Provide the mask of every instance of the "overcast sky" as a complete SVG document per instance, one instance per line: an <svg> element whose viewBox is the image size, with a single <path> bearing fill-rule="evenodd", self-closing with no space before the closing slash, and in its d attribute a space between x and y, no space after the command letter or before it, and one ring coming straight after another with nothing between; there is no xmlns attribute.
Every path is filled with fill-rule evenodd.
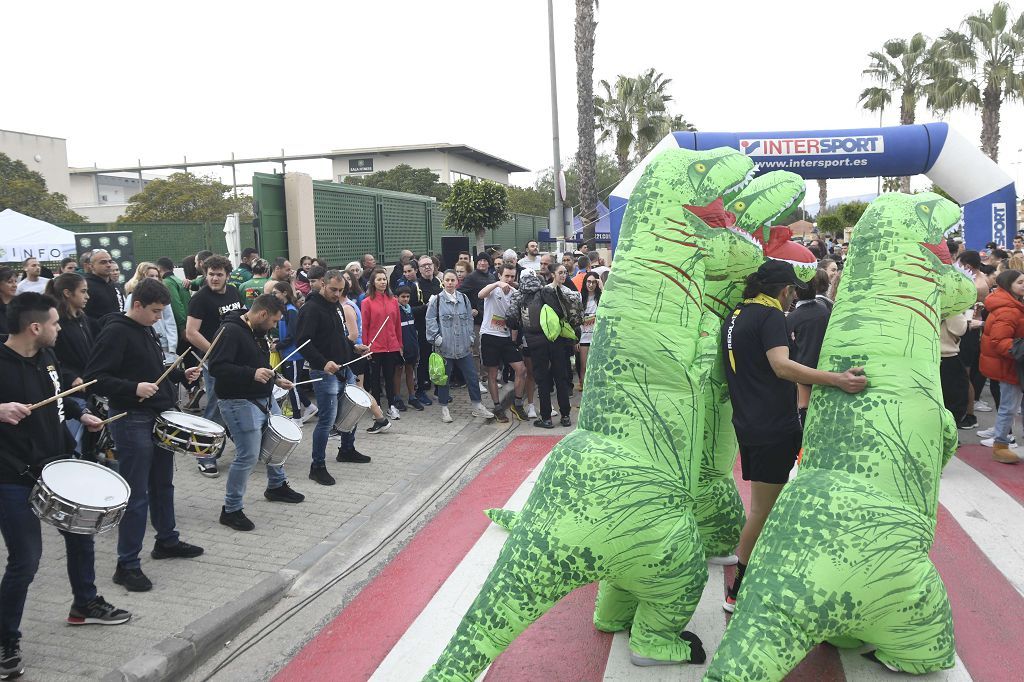
<svg viewBox="0 0 1024 682"><path fill-rule="evenodd" d="M490 1L486 0L377 0L373 2L245 2L180 0L169 5L135 2L5 2L0 58L4 66L0 128L67 138L70 164L110 166L218 158L322 151L331 149L440 142L464 143L538 171L552 164L545 0ZM891 37L908 37L918 30L933 38L991 1L900 2L877 0L840 3L735 0L700 4L663 0L603 0L600 4L594 79L608 79L654 67L671 79L672 108L704 131L760 131L875 126L879 116L861 110L857 102L870 52ZM571 157L576 147L576 95L572 1L557 0L555 13L562 156ZM1001 166L1020 181L1024 141L1021 103L1003 105ZM948 121L971 141L979 138L979 114L954 113ZM875 180L836 182L833 195L874 191ZM330 163L320 161L289 164L318 178L330 178ZM272 170L269 166L240 169L240 183L254 170ZM897 124L898 111L885 111L884 124ZM534 176L520 173L512 182L529 185ZM936 120L921 107L917 122Z"/></svg>

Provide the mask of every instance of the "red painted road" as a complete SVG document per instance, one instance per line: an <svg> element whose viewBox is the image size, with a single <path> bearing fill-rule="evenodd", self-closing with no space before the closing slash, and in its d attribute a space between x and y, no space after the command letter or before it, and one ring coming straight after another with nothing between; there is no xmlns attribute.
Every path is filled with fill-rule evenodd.
<svg viewBox="0 0 1024 682"><path fill-rule="evenodd" d="M553 437L520 437L504 450L409 543L378 577L277 676L276 680L367 680L485 530L489 522L480 512L486 508L503 505L558 439ZM1022 679L1024 648L1017 643L1024 628L1024 599L944 508L940 508L935 545L931 554L951 596L958 653L974 680L1000 680ZM613 637L594 630L591 619L596 591L595 584L575 591L524 632L492 666L485 680L491 682L557 681L601 682ZM967 445L957 455L1020 502L1024 502L1024 490L1018 468L993 463L987 448ZM846 680L838 650L825 644L816 647L786 679L790 682L836 682ZM742 500L749 506L749 486L736 471ZM726 568L723 595L734 569Z"/></svg>

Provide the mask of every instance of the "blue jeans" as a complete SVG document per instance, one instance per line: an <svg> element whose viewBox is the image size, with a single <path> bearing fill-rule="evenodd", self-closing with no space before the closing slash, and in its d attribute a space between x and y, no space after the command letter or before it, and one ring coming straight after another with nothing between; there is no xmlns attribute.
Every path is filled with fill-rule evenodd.
<svg viewBox="0 0 1024 682"><path fill-rule="evenodd" d="M86 430L78 419L72 419L68 418L65 422L77 444L76 450L79 454L83 454L83 436ZM85 409L86 403L85 399L72 396L68 396L67 400L71 401L78 405L80 409Z"/></svg>
<svg viewBox="0 0 1024 682"><path fill-rule="evenodd" d="M0 528L7 552L6 569L0 585L0 640L7 641L21 638L20 626L28 589L37 571L42 552L41 523L32 511L29 502L31 486L15 484L0 484ZM76 606L84 606L96 597L93 536L60 532L64 536L67 558L67 571Z"/></svg>
<svg viewBox="0 0 1024 682"><path fill-rule="evenodd" d="M108 424L118 453L119 473L128 483L131 489L128 505L118 529L118 564L125 568L140 568L139 556L147 528L147 509L156 533L156 540L163 545L177 545L179 535L175 527L173 474L174 468L173 453L154 444L153 435L156 413L148 410L130 410L127 417Z"/></svg>
<svg viewBox="0 0 1024 682"><path fill-rule="evenodd" d="M257 462L261 447L263 428L270 417L248 400L234 399L220 399L219 404L220 412L232 434L232 439L236 449L236 454L228 473L224 508L226 512L234 512L243 508L243 500L249 475ZM268 488L278 488L287 481L283 466L267 466ZM269 400L272 414L280 414L280 409L275 400Z"/></svg>
<svg viewBox="0 0 1024 682"><path fill-rule="evenodd" d="M477 372L474 356L470 354L458 359L444 358L446 374L450 377L454 366L459 368L466 382L471 401L475 403L481 402L481 393L479 385L479 376ZM438 393L441 405L447 405L450 391L448 383L438 387Z"/></svg>
<svg viewBox="0 0 1024 682"><path fill-rule="evenodd" d="M226 426L225 422L221 414L219 407L219 402L215 393L215 379L207 370L203 370L202 373L204 384L206 398L208 402L204 410L203 417L221 425ZM195 457L197 464L216 464L216 456L208 457Z"/></svg>
<svg viewBox="0 0 1024 682"><path fill-rule="evenodd" d="M341 377L319 370L310 369L310 379L323 379L313 383L318 408L317 423L313 431L312 454L312 467L317 468L325 467L326 447L332 427L337 415L338 397L344 390L344 384ZM355 428L351 432L341 434L341 451L353 451L355 444Z"/></svg>
<svg viewBox="0 0 1024 682"><path fill-rule="evenodd" d="M1022 390L1019 385L1006 382L999 382L1000 400L994 426L994 442L1008 444L1014 420L1020 407L1022 398Z"/></svg>

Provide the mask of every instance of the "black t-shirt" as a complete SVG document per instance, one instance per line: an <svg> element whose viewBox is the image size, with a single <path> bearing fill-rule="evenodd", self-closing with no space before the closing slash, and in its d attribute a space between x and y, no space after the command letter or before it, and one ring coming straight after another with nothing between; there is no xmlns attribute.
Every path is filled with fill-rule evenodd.
<svg viewBox="0 0 1024 682"><path fill-rule="evenodd" d="M208 286L204 286L189 299L188 316L201 319L200 332L207 341L212 341L224 315L230 311L243 308L237 288L227 285L222 293L214 293Z"/></svg>
<svg viewBox="0 0 1024 682"><path fill-rule="evenodd" d="M817 368L821 347L827 327L831 310L825 302L818 300L812 300L800 305L786 317L786 323L790 336L791 359L808 367Z"/></svg>
<svg viewBox="0 0 1024 682"><path fill-rule="evenodd" d="M785 314L775 308L753 303L738 306L727 318L722 330L721 341L726 377L733 408L733 423L740 443L754 445L777 441L800 429L798 417L796 387L794 383L778 378L770 365L766 352L772 348L789 345Z"/></svg>

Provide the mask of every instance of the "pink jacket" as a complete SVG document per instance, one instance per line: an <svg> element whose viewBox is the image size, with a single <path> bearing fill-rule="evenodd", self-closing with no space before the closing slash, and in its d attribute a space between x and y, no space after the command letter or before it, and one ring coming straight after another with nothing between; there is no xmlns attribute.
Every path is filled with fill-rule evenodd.
<svg viewBox="0 0 1024 682"><path fill-rule="evenodd" d="M362 337L363 343L369 345L371 340L376 336L376 340L370 349L375 353L386 352L399 352L403 350L401 320L397 298L384 294L380 294L373 298L367 296L362 302L361 306L362 328Z"/></svg>

